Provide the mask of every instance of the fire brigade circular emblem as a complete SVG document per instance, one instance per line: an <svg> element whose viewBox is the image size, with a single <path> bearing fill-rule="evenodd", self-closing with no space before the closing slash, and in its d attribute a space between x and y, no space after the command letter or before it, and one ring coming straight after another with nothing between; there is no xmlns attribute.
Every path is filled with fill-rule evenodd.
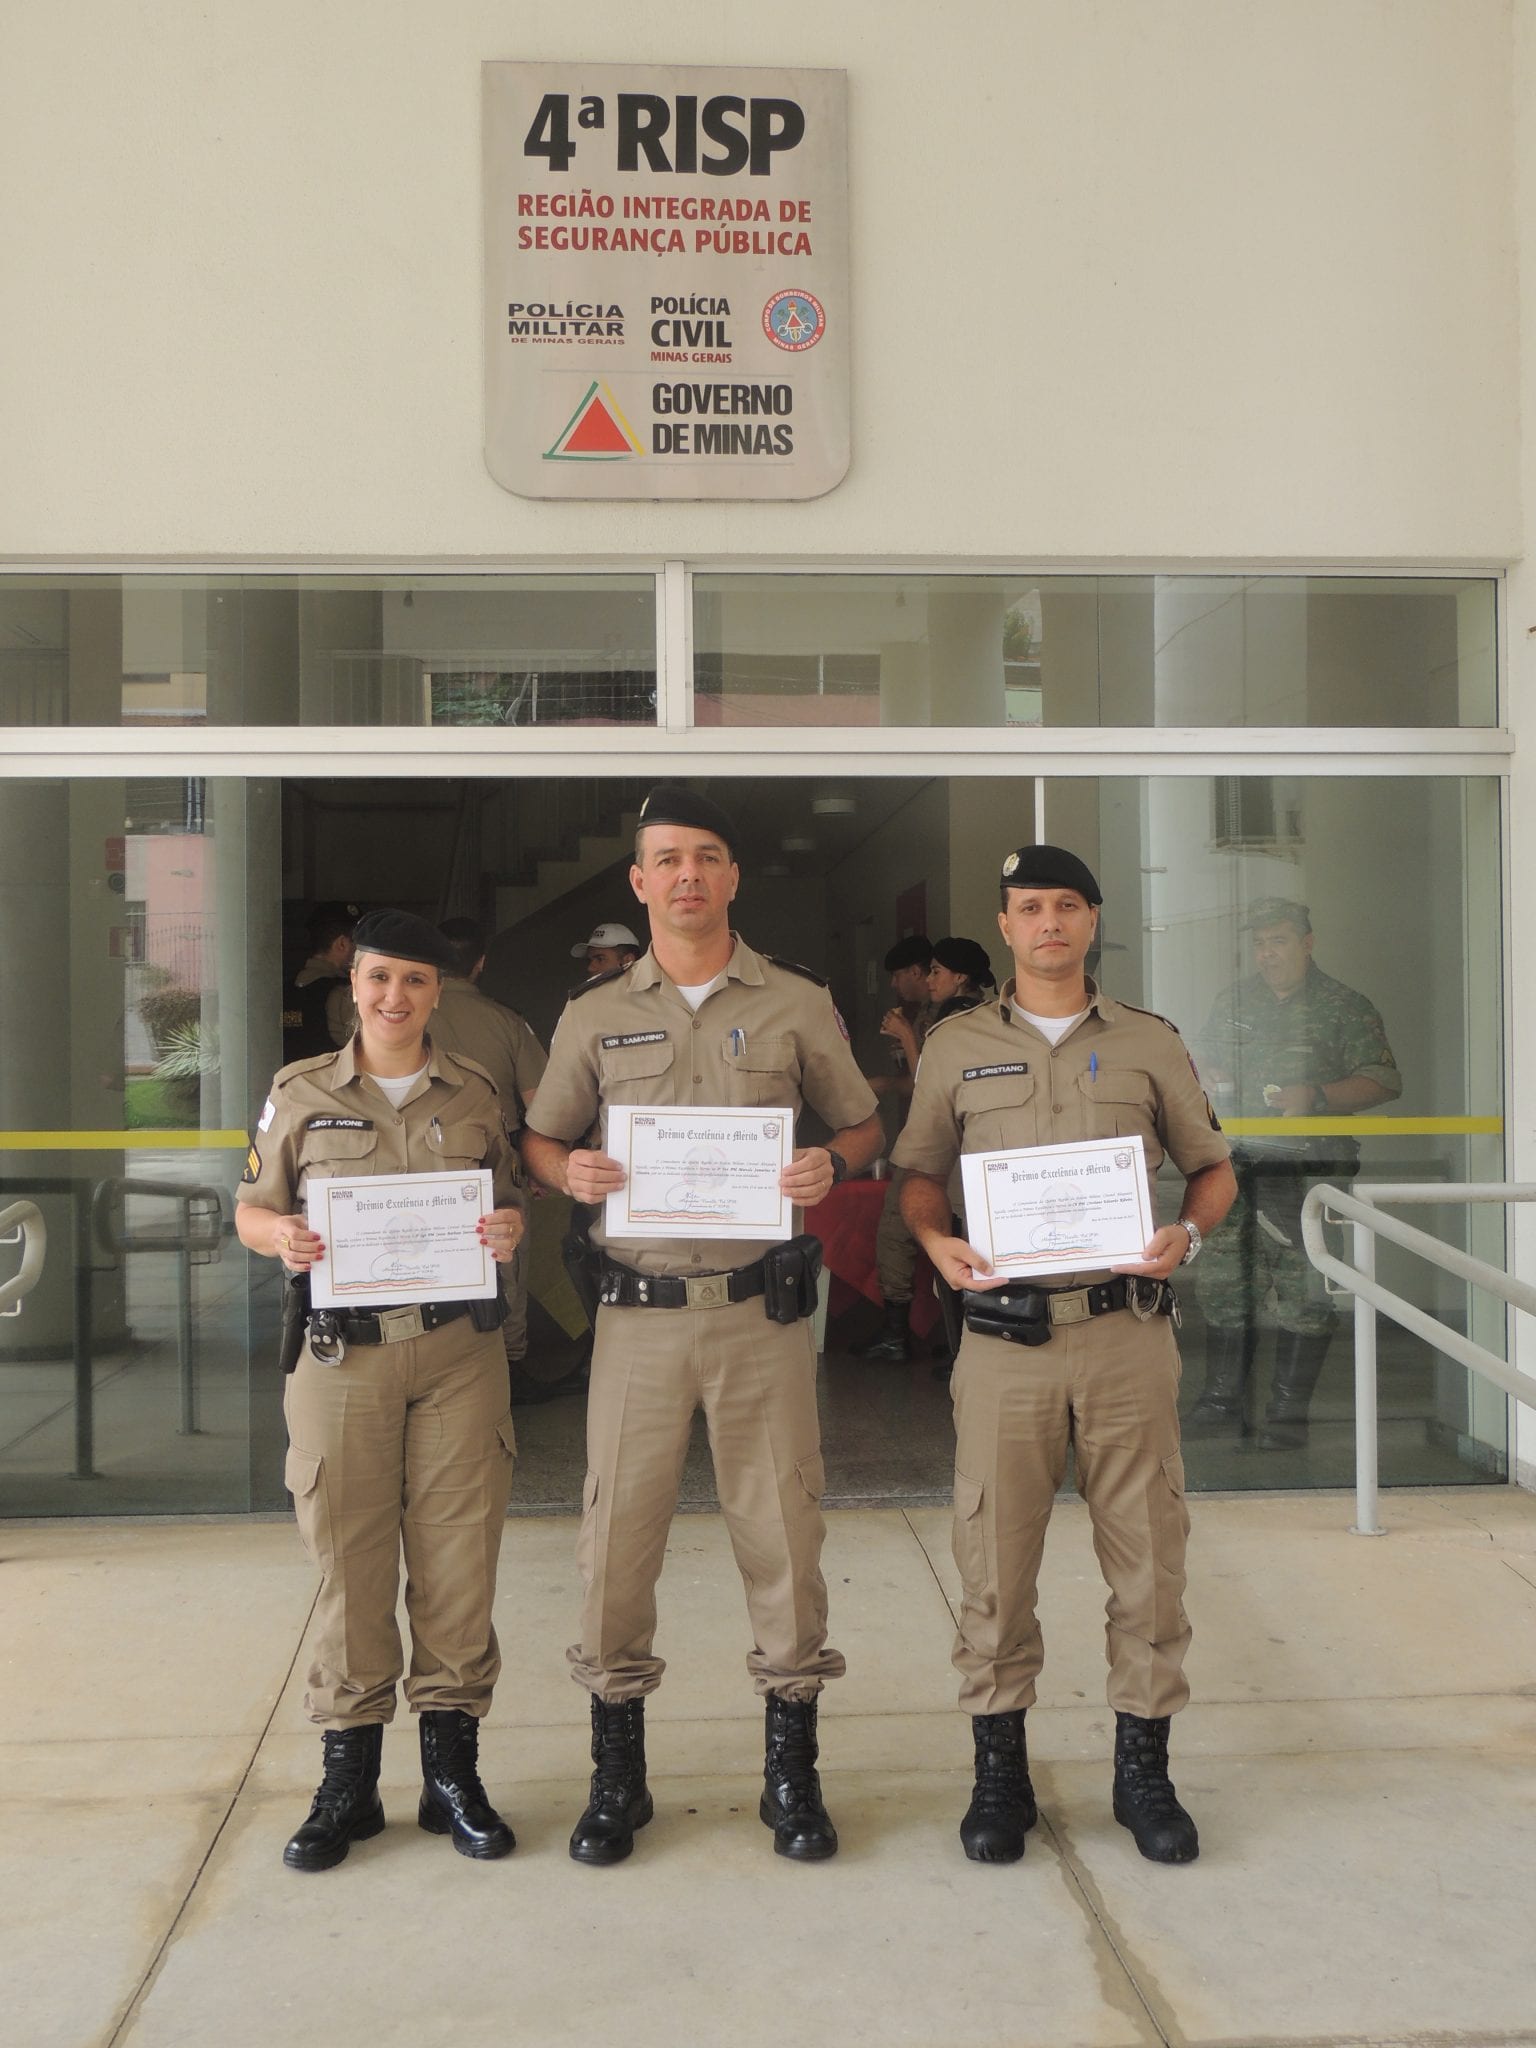
<svg viewBox="0 0 1536 2048"><path fill-rule="evenodd" d="M799 290L785 290L777 293L767 302L763 314L764 331L775 345L788 351L799 352L814 346L825 332L826 318L823 306L812 294Z"/></svg>

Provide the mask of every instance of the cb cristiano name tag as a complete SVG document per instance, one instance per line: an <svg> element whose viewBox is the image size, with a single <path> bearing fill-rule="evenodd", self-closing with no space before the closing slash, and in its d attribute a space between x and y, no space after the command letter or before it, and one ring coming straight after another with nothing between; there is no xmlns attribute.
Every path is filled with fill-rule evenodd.
<svg viewBox="0 0 1536 2048"><path fill-rule="evenodd" d="M311 1299L316 1308L355 1307L367 1309L421 1302L492 1298L496 1291L496 1269L488 1248L477 1237L478 1218L494 1208L492 1176L487 1169L312 1180L306 1194L308 1223L325 1244L325 1254L311 1269Z"/></svg>
<svg viewBox="0 0 1536 2048"><path fill-rule="evenodd" d="M1155 1228L1141 1135L1121 1138L963 1155L961 1160L967 1237L997 1274L1030 1278L1064 1274L1140 1261Z"/></svg>

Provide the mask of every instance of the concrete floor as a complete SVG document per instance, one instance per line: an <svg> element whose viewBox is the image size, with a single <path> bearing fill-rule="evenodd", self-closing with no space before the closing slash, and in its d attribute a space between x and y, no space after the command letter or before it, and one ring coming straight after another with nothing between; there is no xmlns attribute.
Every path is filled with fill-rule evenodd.
<svg viewBox="0 0 1536 2048"><path fill-rule="evenodd" d="M0 2026L15 2048L254 2048L289 2039L368 2048L597 2042L620 2048L760 2048L802 2038L899 2048L1046 2048L1125 2043L1536 2043L1536 1498L1515 1491L1464 1488L1387 1498L1385 1540L1350 1536L1350 1500L1316 1495L1194 1501L1192 1707L1175 1727L1176 1778L1203 1831L1202 1860L1179 1870L1145 1864L1109 1813L1101 1589L1080 1505L1058 1508L1041 1595L1051 1661L1029 1730L1043 1817L1021 1866L971 1866L954 1835L968 1788L968 1738L946 1662L956 1585L942 1509L834 1513L825 1561L849 1677L825 1696L823 1781L845 1845L833 1863L800 1868L776 1859L755 1811L762 1716L744 1677L745 1618L723 1526L708 1513L678 1519L661 1592L661 1647L673 1666L649 1717L657 1816L627 1866L596 1872L570 1863L564 1841L585 1794L586 1711L561 1656L577 1605L569 1520L514 1519L507 1528L497 1620L509 1666L485 1734L485 1778L520 1835L515 1857L477 1866L414 1826L414 1732L403 1724L385 1739L387 1831L330 1874L298 1876L280 1867L281 1843L306 1810L320 1745L299 1714L313 1579L290 1526L243 1521L0 1525Z"/></svg>

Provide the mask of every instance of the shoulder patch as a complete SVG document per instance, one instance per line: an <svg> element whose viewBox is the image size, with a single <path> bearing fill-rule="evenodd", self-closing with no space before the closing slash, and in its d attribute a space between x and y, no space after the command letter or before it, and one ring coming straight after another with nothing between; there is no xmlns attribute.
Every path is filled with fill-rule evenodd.
<svg viewBox="0 0 1536 2048"><path fill-rule="evenodd" d="M572 1001L606 984L614 981L629 971L626 967L617 967L595 976L567 991L567 1000Z"/></svg>
<svg viewBox="0 0 1536 2048"><path fill-rule="evenodd" d="M1179 1035L1179 1027L1171 1020L1160 1014L1141 1007L1120 1001L1119 1006L1136 1014L1145 1015L1155 1019L1176 1035Z"/></svg>
<svg viewBox="0 0 1536 2048"><path fill-rule="evenodd" d="M329 1053L311 1057L291 1063L280 1069L274 1080L274 1086L282 1085L297 1075L313 1071L334 1061L338 1053L334 1051Z"/></svg>
<svg viewBox="0 0 1536 2048"><path fill-rule="evenodd" d="M810 981L819 987L828 987L827 980L803 965L779 957L764 953L761 957L773 965Z"/></svg>
<svg viewBox="0 0 1536 2048"><path fill-rule="evenodd" d="M256 1147L253 1143L248 1151L245 1169L242 1175L242 1184L254 1184L260 1175L262 1161Z"/></svg>

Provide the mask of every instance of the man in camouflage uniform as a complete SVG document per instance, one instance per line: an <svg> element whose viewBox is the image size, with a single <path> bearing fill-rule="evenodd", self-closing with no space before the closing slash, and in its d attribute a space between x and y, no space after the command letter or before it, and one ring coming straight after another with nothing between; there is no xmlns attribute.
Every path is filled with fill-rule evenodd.
<svg viewBox="0 0 1536 2048"><path fill-rule="evenodd" d="M1277 1329L1274 1366L1262 1448L1297 1449L1305 1444L1310 1404L1338 1319L1303 1248L1299 1216L1305 1194L1317 1180L1348 1181L1359 1168L1359 1143L1339 1135L1241 1139L1233 1149L1240 1194L1222 1227L1209 1238L1196 1289L1208 1329L1206 1387L1183 1424L1185 1437L1246 1432L1248 1389L1259 1336L1258 1315L1267 1293L1273 1291ZM1215 1001L1199 1043L1201 1072L1220 1109L1245 1119L1336 1118L1368 1109L1399 1096L1403 1084L1379 1014L1367 997L1321 971L1312 960L1313 936L1307 906L1284 898L1264 898L1253 906L1243 926L1252 936L1255 974L1228 987Z"/></svg>

